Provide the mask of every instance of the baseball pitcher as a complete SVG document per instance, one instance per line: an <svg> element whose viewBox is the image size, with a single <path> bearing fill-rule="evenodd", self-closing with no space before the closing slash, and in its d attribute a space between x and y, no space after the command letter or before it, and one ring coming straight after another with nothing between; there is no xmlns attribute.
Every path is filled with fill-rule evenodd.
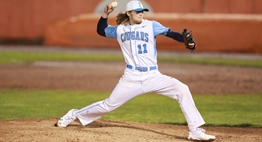
<svg viewBox="0 0 262 142"><path fill-rule="evenodd" d="M70 109L56 124L57 127L66 127L75 120L78 119L83 126L87 125L103 116L104 115L116 109L130 100L142 94L152 92L166 96L177 101L179 104L188 124L189 132L188 139L193 140L215 140L215 136L206 134L204 129L198 128L205 123L201 115L196 107L188 86L174 78L163 74L159 70L157 60L156 35L163 35L185 44L186 48L190 49L191 51L195 50L196 44L191 33L186 28L181 33L172 31L171 29L164 26L158 22L144 19L144 12L148 12L150 10L143 7L142 3L137 0L133 0L127 3L125 12L117 15L116 25L112 26L107 24L108 16L118 4L115 0L113 2L105 6L104 11L97 25L97 30L98 34L104 37L116 39L120 45L126 64L124 73L109 97L104 100L97 102L80 109Z"/></svg>

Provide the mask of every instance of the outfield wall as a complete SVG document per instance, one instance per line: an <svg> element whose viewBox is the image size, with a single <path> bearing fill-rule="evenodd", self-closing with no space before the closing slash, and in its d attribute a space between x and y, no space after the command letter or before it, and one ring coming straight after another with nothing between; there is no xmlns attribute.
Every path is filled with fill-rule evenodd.
<svg viewBox="0 0 262 142"><path fill-rule="evenodd" d="M73 16L77 16L81 14L90 14L94 13L98 6L106 0L0 0L0 39L17 38L27 39L42 38L43 36L43 32L47 25L58 19L68 18ZM232 14L262 14L262 7L261 0L163 0L159 1L155 0L141 0L141 2L146 3L150 6L150 11L153 11L155 13L193 13L198 14L202 13L207 14L215 13ZM124 9L127 0L118 0L119 5L115 11L121 10L120 8Z"/></svg>
<svg viewBox="0 0 262 142"><path fill-rule="evenodd" d="M261 47L261 40L261 26L257 26L257 22L261 22L262 7L261 0L174 0L164 0L158 1L154 0L139 0L150 8L150 14L155 13L157 16L149 15L146 18L158 20L166 26L171 26L174 30L181 31L184 25L191 29L198 43L198 50L210 50L212 51L216 49L215 46L219 46L223 43L223 49L220 51L255 52L261 53L261 50L256 48ZM88 15L96 13L101 13L101 5L112 0L62 0L58 1L54 0L0 0L0 44L5 43L12 43L16 41L20 42L25 40L34 44L41 44L44 40L44 31L45 33L46 43L52 43L50 37L60 36L64 32L64 35L71 33L75 34L70 36L75 38L70 41L66 41L66 38L55 38L59 41L53 42L57 44L59 42L69 45L79 45L83 47L87 45L91 45L99 48L104 43L99 43L98 45L92 44L98 41L94 39L102 40L94 31L95 24L100 16L90 16L74 22L66 22L82 14ZM159 37L158 43L160 48L183 50L183 46L172 41ZM128 0L118 0L119 5L115 10L115 12L125 9L125 5ZM230 29L238 34L232 41L228 39ZM50 34L53 32L45 29L51 29L52 25L58 27L58 29L52 29L55 31L64 30L64 31L56 34ZM245 15L244 18L237 20L231 14L241 14ZM80 35L88 35L83 37L77 37L74 35L79 35L79 31L74 31L74 29L83 30L88 34L81 33ZM111 48L116 48L116 44L111 39L109 44ZM216 13L225 14L218 19L216 18L212 19ZM206 34L212 31L218 34L216 35L218 36ZM192 14L197 14L194 16L185 16L189 13ZM64 25L55 25L58 23L64 23ZM78 28L75 27L76 24L81 26ZM227 30L226 35L222 32ZM96 10L100 7L100 12ZM114 23L114 19L111 19L112 23ZM65 26L65 25L69 26L68 30ZM85 27L87 22L89 26ZM258 38L253 35L258 35ZM253 39L250 38L252 34ZM237 44L233 43L237 41ZM107 43L103 45L109 45Z"/></svg>
<svg viewBox="0 0 262 142"><path fill-rule="evenodd" d="M230 52L253 53L257 53L262 54L261 25L262 21L262 17L259 15L219 14L176 14L158 13L156 14L149 14L145 15L146 19L153 19L170 28L174 31L182 32L183 28L187 28L192 31L194 37L197 43L197 51L220 52ZM89 14L85 14L78 16L56 21L48 25L44 33L45 44L51 46L68 46L88 48L89 47L102 48L106 47L111 48L120 48L116 40L99 36L96 32L96 28L97 22L101 15ZM184 45L164 36L157 36L157 47L161 50L186 50ZM115 23L115 15L111 15L109 19L109 24L114 25Z"/></svg>

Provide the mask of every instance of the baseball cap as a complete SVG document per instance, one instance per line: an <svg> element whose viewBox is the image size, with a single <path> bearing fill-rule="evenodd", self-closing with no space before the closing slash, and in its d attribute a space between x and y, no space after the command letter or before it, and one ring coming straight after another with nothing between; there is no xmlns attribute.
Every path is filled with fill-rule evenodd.
<svg viewBox="0 0 262 142"><path fill-rule="evenodd" d="M150 10L148 9L143 7L142 3L140 1L136 0L131 0L133 1L128 2L126 6L126 11L132 11L133 10L137 12L144 11L148 12Z"/></svg>

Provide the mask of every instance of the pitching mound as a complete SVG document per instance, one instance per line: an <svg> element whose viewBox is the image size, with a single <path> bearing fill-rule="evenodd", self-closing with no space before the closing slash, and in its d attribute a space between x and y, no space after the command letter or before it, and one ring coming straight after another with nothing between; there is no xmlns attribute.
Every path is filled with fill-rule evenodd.
<svg viewBox="0 0 262 142"><path fill-rule="evenodd" d="M184 142L189 141L186 139L188 134L186 126L182 126L162 124L157 124L139 123L131 122L109 121L96 121L87 126L83 126L76 122L75 122L66 128L60 128L53 126L57 119L24 119L22 120L16 120L0 121L0 131L1 135L0 140L2 142L13 142L30 141L34 142L38 141L63 142ZM214 127L204 127L208 132L217 136L216 142L257 142L262 141L262 129L250 128Z"/></svg>

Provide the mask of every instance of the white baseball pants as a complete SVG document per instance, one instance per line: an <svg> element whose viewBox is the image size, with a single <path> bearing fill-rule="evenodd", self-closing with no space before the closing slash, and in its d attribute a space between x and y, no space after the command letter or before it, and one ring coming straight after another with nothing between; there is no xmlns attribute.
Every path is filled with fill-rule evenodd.
<svg viewBox="0 0 262 142"><path fill-rule="evenodd" d="M193 129L199 127L205 123L202 117L196 107L191 94L189 90L188 86L182 83L178 80L169 76L163 75L157 70L143 72L126 68L124 74L120 79L118 83L111 94L108 98L102 101L97 102L87 106L77 111L76 114L77 117L84 126L98 119L104 115L116 109L128 101L142 94L152 92L166 96L177 100L184 115L188 124L189 129Z"/></svg>

